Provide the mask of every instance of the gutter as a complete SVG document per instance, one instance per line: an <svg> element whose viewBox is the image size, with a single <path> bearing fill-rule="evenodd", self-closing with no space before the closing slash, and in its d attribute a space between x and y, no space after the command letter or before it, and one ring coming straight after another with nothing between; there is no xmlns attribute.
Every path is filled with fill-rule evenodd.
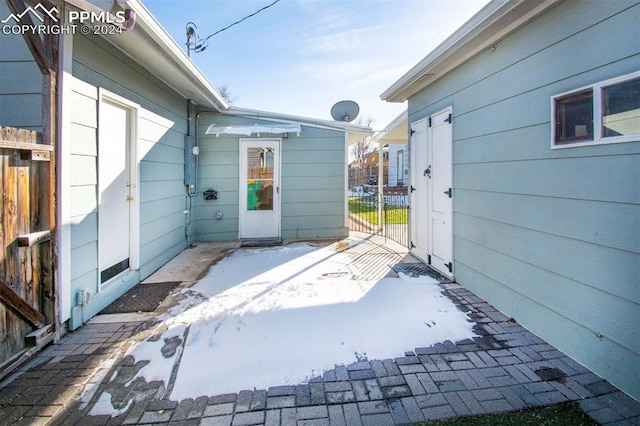
<svg viewBox="0 0 640 426"><path fill-rule="evenodd" d="M271 112L241 108L231 106L228 110L222 112L222 114L248 118L267 120L291 124L302 124L308 127L320 128L322 129L346 131L350 133L359 133L372 134L373 130L368 126L364 126L341 122L315 119Z"/></svg>

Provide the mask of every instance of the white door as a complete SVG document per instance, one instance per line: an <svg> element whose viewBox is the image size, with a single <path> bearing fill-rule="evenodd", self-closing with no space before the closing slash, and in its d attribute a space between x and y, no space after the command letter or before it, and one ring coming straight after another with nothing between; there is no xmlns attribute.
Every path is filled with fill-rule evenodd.
<svg viewBox="0 0 640 426"><path fill-rule="evenodd" d="M427 130L427 120L425 119L412 123L411 130L412 134L411 139L411 153L410 157L411 167L411 179L410 222L411 240L414 254L426 262L428 254L427 233L427 220L426 207L428 204L428 194L427 190L428 184L428 179L427 175L428 171Z"/></svg>
<svg viewBox="0 0 640 426"><path fill-rule="evenodd" d="M411 184L413 190L411 200L411 237L413 245L413 253L439 271L449 277L453 276L452 191L452 140L451 107L425 119L412 123L411 154Z"/></svg>
<svg viewBox="0 0 640 426"><path fill-rule="evenodd" d="M240 139L240 185L239 194L240 198L239 207L239 237L243 239L264 238L280 238L280 139Z"/></svg>
<svg viewBox="0 0 640 426"><path fill-rule="evenodd" d="M130 252L132 188L131 161L132 118L133 114L131 109L127 107L103 98L100 103L99 118L98 171L98 238L98 249L100 284L104 283L123 272L129 270L131 265Z"/></svg>
<svg viewBox="0 0 640 426"><path fill-rule="evenodd" d="M432 116L429 128L428 145L431 172L430 185L428 185L429 200L428 217L428 237L430 261L432 266L450 277L453 271L452 258L452 140L451 108L450 108Z"/></svg>

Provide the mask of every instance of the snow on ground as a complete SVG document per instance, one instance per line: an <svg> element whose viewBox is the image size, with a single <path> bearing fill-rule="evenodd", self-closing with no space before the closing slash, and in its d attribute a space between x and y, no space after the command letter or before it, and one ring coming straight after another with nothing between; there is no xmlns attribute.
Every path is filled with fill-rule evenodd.
<svg viewBox="0 0 640 426"><path fill-rule="evenodd" d="M363 187L359 186L361 187L355 187L351 188L347 191L347 195L350 197L355 196L373 196L369 192L365 191Z"/></svg>
<svg viewBox="0 0 640 426"><path fill-rule="evenodd" d="M472 322L448 299L442 295L436 281L427 277L412 278L405 276L368 281L358 278L357 265L349 255L329 249L302 243L277 248L237 250L215 265L205 277L185 292L186 298L162 318L167 329L159 340L142 342L128 353L138 361L151 361L137 373L148 381L163 380L166 386L173 374L174 382L170 397L174 400L289 384L300 384L340 364L346 365L364 359L385 359L404 355L404 351L448 340L455 341L473 337ZM182 344L175 350L166 350L176 343ZM176 373L172 366L179 363Z"/></svg>

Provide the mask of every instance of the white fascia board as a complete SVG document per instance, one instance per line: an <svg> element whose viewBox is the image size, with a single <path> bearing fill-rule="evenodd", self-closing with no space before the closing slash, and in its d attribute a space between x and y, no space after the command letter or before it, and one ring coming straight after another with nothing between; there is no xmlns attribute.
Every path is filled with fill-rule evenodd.
<svg viewBox="0 0 640 426"><path fill-rule="evenodd" d="M493 0L482 9L383 93L379 96L382 100L390 102L404 102L411 96L446 74L448 72L490 46L543 12L563 0Z"/></svg>
<svg viewBox="0 0 640 426"><path fill-rule="evenodd" d="M295 124L300 124L309 127L319 128L333 130L345 131L351 133L357 133L372 134L372 129L368 126L364 126L334 121L323 120L265 111L241 108L232 106L228 110L223 112L223 114L264 120L268 120L277 122Z"/></svg>

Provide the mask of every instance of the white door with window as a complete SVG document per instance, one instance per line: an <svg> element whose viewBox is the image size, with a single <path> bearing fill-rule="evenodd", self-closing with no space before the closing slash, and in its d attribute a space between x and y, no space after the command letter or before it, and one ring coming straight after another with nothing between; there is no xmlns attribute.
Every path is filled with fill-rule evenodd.
<svg viewBox="0 0 640 426"><path fill-rule="evenodd" d="M452 109L448 108L412 125L413 134L412 141L412 182L415 190L412 196L412 239L415 254L433 267L447 276L453 276L452 187Z"/></svg>
<svg viewBox="0 0 640 426"><path fill-rule="evenodd" d="M101 97L99 113L98 170L98 250L99 280L101 285L124 272L137 267L136 249L132 247L135 242L131 232L135 228L134 211L133 207L137 201L135 195L135 145L134 140L136 108L106 97Z"/></svg>
<svg viewBox="0 0 640 426"><path fill-rule="evenodd" d="M240 146L239 231L239 238L244 239L273 238L280 238L280 151L281 141L277 139L240 139Z"/></svg>

